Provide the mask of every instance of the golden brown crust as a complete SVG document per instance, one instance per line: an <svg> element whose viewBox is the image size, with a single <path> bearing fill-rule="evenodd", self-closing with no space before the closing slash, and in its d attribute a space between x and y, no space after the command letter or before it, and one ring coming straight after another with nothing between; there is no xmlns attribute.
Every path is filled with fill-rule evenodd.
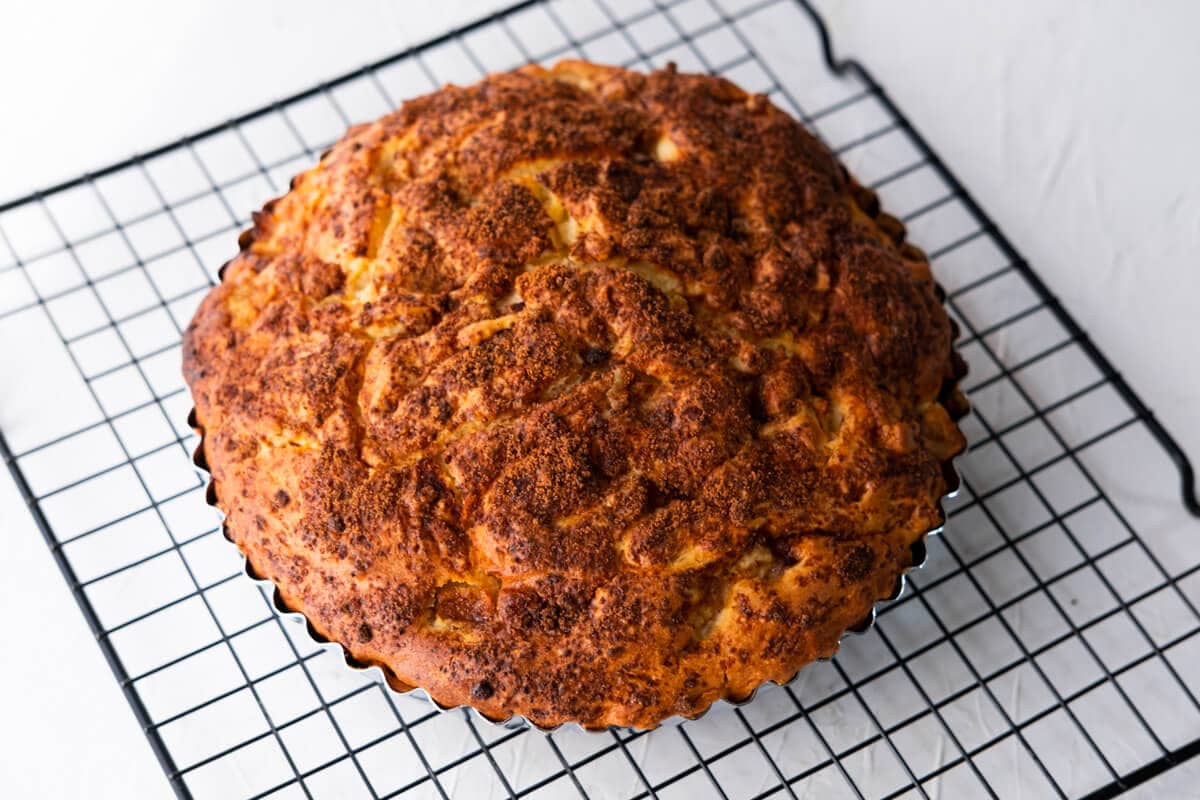
<svg viewBox="0 0 1200 800"><path fill-rule="evenodd" d="M964 444L951 416L958 404L951 332L924 257L815 139L769 103L717 78L563 63L550 70L532 67L415 99L376 123L355 127L282 197L265 208L185 334L184 365L227 533L286 603L360 662L382 665L396 686L421 686L444 705L468 704L497 719L518 712L538 724L652 726L671 714L695 716L720 697L744 698L765 680L784 681L806 662L834 653L840 636L893 590L923 533L939 525L946 463Z"/></svg>

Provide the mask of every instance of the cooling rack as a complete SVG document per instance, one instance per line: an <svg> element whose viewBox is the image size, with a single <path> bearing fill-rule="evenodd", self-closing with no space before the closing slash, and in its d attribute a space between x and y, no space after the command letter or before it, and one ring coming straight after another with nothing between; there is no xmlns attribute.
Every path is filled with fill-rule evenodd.
<svg viewBox="0 0 1200 800"><path fill-rule="evenodd" d="M165 147L0 207L0 330L6 369L21 381L20 395L3 400L0 449L172 786L180 797L806 797L1112 797L1200 753L1200 547L1190 465L1168 434L860 64L835 60L819 17L803 2L531 0L361 70ZM847 639L835 659L808 667L787 687L767 687L745 707L719 706L702 719L645 733L514 730L490 725L466 712L439 713L415 697L397 695L309 639L301 623L275 614L269 596L242 573L189 458L197 441L185 423L190 404L180 376L179 335L249 217L355 121L373 118L413 95L517 65L571 56L638 67L677 63L680 69L718 73L771 98L815 130L927 250L963 335L958 347L971 366L967 387L976 413L964 422L971 444L945 535L929 540L929 561L866 634Z"/></svg>

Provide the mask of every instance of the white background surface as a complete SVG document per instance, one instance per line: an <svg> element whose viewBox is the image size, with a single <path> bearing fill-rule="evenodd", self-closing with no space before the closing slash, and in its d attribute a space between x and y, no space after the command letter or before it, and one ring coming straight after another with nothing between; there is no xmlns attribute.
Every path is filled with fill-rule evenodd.
<svg viewBox="0 0 1200 800"><path fill-rule="evenodd" d="M1195 344L1200 331L1200 107L1194 100L1194 76L1200 73L1200 5L1192 3L968 2L953 0L842 2L821 2L838 49L864 62L1104 350L1192 454L1200 454L1200 358ZM0 17L0 198L6 199L142 151L400 49L451 24L478 16L496 3L445 0L401 13L396 3L349 0L332 9L310 2L158 4L130 1L112 7L47 1L7 4ZM169 797L168 786L10 480L0 475L0 616L6 624L0 649L0 686L5 687L0 728L0 797ZM1195 763L1145 792L1176 797L1200 778ZM17 381L0 380L0 403L21 390Z"/></svg>

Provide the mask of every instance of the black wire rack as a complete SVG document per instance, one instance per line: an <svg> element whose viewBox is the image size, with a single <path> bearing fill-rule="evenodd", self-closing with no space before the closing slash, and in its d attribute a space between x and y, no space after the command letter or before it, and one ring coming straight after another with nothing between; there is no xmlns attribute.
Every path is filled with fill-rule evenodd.
<svg viewBox="0 0 1200 800"><path fill-rule="evenodd" d="M152 747L179 797L706 797L1113 797L1200 753L1200 537L1183 508L1199 515L1190 465L1173 440L861 65L834 59L822 21L805 2L530 0L385 60L136 158L0 206L0 334L21 385L21 397L0 405L2 453ZM269 595L243 575L236 550L224 540L189 455L197 442L185 423L190 403L179 373L180 333L250 215L354 121L375 118L406 97L524 63L572 56L643 68L675 61L681 69L723 74L750 90L764 92L815 130L927 250L960 327L974 414L963 423L972 443L945 536L930 539L928 563L867 634L847 639L836 659L807 667L789 687L766 686L748 706L719 706L702 719L645 732L532 731L491 726L466 711L443 713L344 666L337 651L314 643L295 620L275 614Z"/></svg>

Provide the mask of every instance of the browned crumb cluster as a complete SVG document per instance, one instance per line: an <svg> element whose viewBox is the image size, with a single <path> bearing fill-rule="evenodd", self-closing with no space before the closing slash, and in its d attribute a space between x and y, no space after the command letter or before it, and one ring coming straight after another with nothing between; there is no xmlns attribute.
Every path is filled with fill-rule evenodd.
<svg viewBox="0 0 1200 800"><path fill-rule="evenodd" d="M814 138L770 103L717 78L660 71L650 75L567 61L550 70L533 67L425 95L373 124L355 127L280 199L267 204L185 334L184 365L227 533L282 599L360 662L381 665L396 687L421 686L443 705L469 704L495 718L521 713L537 724L652 726L669 715L695 716L720 697L739 698L835 650L839 637L893 589L924 532L940 524L947 463L964 445L952 418L959 406L951 330L924 257Z"/></svg>

